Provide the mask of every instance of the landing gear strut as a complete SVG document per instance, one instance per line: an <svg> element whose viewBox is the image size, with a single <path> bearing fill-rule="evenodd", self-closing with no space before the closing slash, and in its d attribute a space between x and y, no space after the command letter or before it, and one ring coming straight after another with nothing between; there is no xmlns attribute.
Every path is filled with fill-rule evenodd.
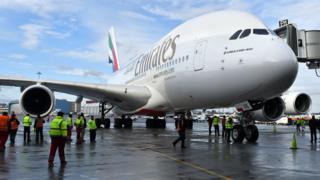
<svg viewBox="0 0 320 180"><path fill-rule="evenodd" d="M113 108L113 106L107 107L106 108L107 103L105 102L100 102L99 107L99 111L101 114L101 118L97 118L96 120L97 122L97 126L98 128L102 127L99 125L104 124L104 127L109 129L110 127L110 120L109 118L105 118L105 117Z"/></svg>
<svg viewBox="0 0 320 180"><path fill-rule="evenodd" d="M234 125L233 130L232 137L235 142L239 142L240 143L246 138L247 141L251 143L255 143L257 140L259 136L259 132L257 127L255 126L254 121L250 116L250 115L245 112L243 112L239 120L240 124L238 125Z"/></svg>

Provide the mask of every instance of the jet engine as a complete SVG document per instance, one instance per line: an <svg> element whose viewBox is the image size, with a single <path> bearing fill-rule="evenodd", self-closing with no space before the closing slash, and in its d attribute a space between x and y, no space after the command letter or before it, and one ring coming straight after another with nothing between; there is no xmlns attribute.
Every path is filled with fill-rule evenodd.
<svg viewBox="0 0 320 180"><path fill-rule="evenodd" d="M20 105L23 111L35 117L39 114L42 116L47 116L53 109L55 105L55 98L53 92L48 88L42 85L34 85L30 86L23 91L21 96L20 99Z"/></svg>
<svg viewBox="0 0 320 180"><path fill-rule="evenodd" d="M307 113L311 108L312 101L309 95L308 95L304 93L292 93L281 96L285 104L286 108L284 113L288 115L294 115Z"/></svg>
<svg viewBox="0 0 320 180"><path fill-rule="evenodd" d="M249 113L253 119L260 121L275 121L281 118L282 115L285 109L285 105L283 100L279 97L277 97L266 101L261 109L256 110Z"/></svg>

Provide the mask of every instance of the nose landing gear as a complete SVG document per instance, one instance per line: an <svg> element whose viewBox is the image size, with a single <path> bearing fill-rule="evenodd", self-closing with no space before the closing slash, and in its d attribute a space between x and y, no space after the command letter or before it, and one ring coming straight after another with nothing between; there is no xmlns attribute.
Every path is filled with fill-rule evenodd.
<svg viewBox="0 0 320 180"><path fill-rule="evenodd" d="M258 129L256 125L254 125L254 120L251 119L244 116L246 115L242 114L239 120L240 124L238 124L233 126L232 137L234 141L235 142L242 143L245 137L247 141L251 143L255 143L258 139L259 137L259 133Z"/></svg>

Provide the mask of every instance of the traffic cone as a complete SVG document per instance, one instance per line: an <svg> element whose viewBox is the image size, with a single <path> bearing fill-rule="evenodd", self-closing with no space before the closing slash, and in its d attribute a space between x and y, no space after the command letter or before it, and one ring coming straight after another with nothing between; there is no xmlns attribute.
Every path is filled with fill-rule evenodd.
<svg viewBox="0 0 320 180"><path fill-rule="evenodd" d="M294 132L293 137L291 144L291 147L289 148L294 149L299 149L297 147L297 143L295 134Z"/></svg>

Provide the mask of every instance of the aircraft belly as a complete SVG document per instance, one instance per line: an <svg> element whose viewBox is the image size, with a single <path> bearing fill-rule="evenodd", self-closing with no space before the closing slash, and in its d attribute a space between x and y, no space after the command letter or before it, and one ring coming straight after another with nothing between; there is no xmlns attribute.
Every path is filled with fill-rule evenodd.
<svg viewBox="0 0 320 180"><path fill-rule="evenodd" d="M206 108L227 107L243 101L259 99L266 99L283 92L283 88L279 88L270 86L270 77L272 80L272 73L266 69L265 70L261 69L261 66L258 67L254 66L248 66L234 67L229 69L221 70L186 72L177 73L175 78L164 80L164 89L166 93L166 96L170 105L176 109L185 109Z"/></svg>
<svg viewBox="0 0 320 180"><path fill-rule="evenodd" d="M167 80L165 82L165 89L167 93L167 97L170 104L174 107L178 109L210 108L225 106L228 106L232 104L234 100L238 98L242 93L246 92L248 87L239 86L238 81L234 75L228 76L228 78L222 78L219 72L209 71L202 71L204 72L185 73L181 73L176 76L176 78Z"/></svg>

